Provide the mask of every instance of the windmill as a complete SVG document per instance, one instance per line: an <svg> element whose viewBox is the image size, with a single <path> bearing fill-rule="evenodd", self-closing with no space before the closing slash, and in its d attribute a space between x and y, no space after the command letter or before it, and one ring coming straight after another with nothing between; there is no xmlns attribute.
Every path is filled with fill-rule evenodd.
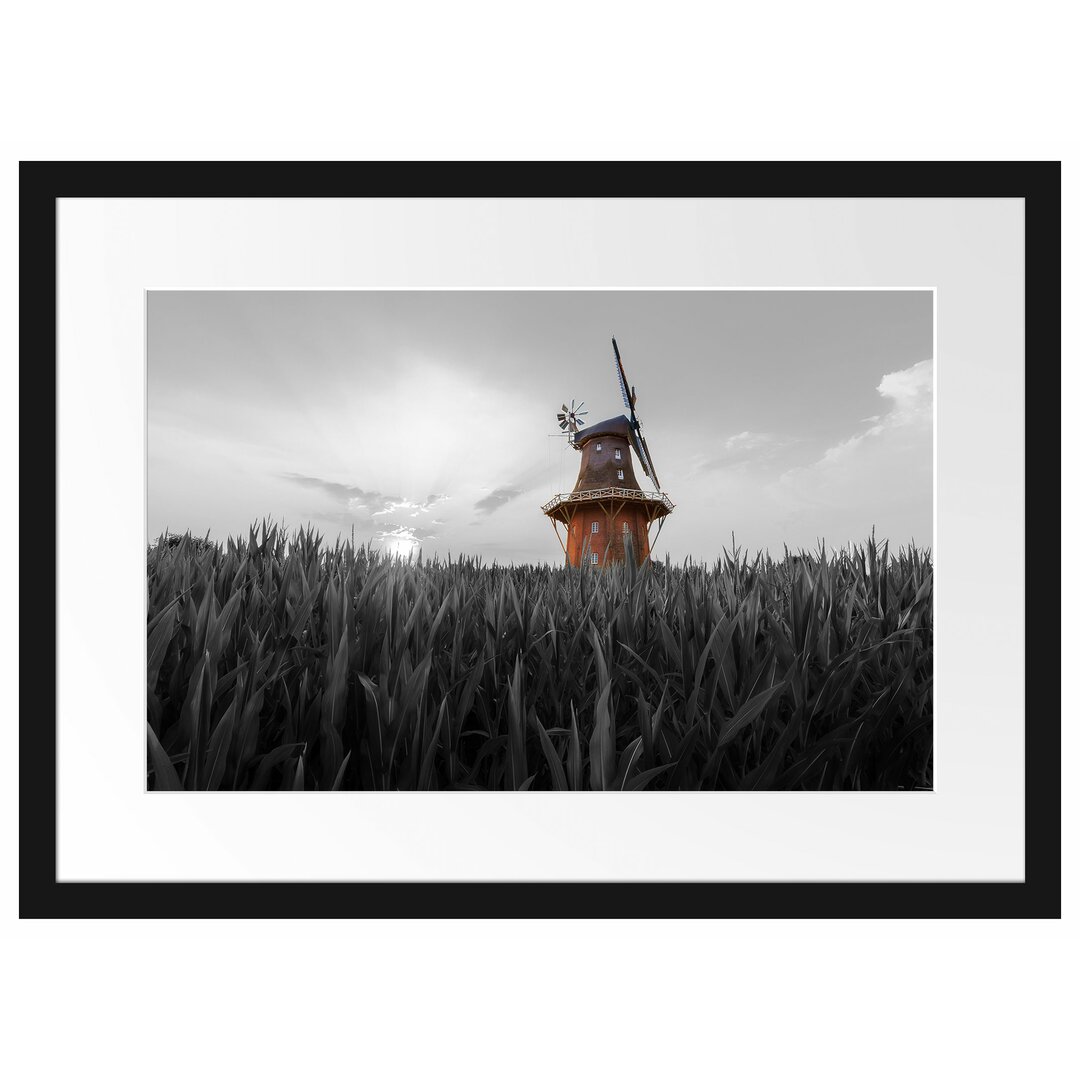
<svg viewBox="0 0 1080 1080"><path fill-rule="evenodd" d="M574 491L556 496L541 508L551 521L565 553L568 566L601 566L623 561L629 553L638 563L647 559L655 537L650 538L650 529L657 524L656 536L674 505L660 487L638 413L636 388L628 383L616 340L612 337L618 387L629 416L619 415L584 429L580 424L587 411L572 398L570 408L564 404L556 417L571 446L583 455ZM643 490L634 475L633 460L635 456L655 490ZM558 528L560 523L566 530L565 541Z"/></svg>

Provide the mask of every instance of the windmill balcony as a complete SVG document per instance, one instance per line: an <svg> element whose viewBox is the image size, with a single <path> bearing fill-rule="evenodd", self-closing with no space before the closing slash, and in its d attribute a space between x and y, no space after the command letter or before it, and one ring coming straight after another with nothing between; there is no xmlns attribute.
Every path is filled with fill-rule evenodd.
<svg viewBox="0 0 1080 1080"><path fill-rule="evenodd" d="M606 487L571 492L557 495L542 506L542 511L549 515L564 505L605 500L622 500L650 504L649 508L659 515L672 512L675 506L668 496L661 492L653 492L617 487Z"/></svg>

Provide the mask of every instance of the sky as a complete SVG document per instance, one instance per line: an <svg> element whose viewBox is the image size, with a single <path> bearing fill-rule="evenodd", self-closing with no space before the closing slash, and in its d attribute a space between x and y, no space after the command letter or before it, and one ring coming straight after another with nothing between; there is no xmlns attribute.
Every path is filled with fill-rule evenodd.
<svg viewBox="0 0 1080 1080"><path fill-rule="evenodd" d="M662 488L677 506L660 533L654 556L711 560L733 544L755 551L844 546L869 536L930 548L932 537L933 294L929 291L155 291L148 295L148 536L188 531L222 540L267 517L292 528L311 524L331 541L342 533L399 555L478 556L488 562L563 562L562 549L539 507L555 493L572 491L581 457L559 432L555 415L572 398L585 402L587 425L623 413L609 338L615 334Z"/></svg>

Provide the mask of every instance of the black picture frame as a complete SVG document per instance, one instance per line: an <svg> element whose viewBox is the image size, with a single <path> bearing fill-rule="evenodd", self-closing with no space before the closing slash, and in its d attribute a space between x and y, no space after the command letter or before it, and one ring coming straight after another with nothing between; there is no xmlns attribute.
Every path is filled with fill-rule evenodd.
<svg viewBox="0 0 1080 1080"><path fill-rule="evenodd" d="M805 883L326 883L78 883L56 881L57 771L42 764L56 761L56 581L40 577L41 565L56 562L56 203L60 197L274 197L412 197L1021 198L1025 205L1025 577L1039 583L1060 560L1060 162L419 163L255 162L22 162L20 168L20 558L24 584L20 599L20 917L544 917L904 917L1060 918L1061 906L1060 594L1043 584L1025 591L1025 624L1041 628L1037 644L1027 635L1024 739L1037 735L1039 754L1025 756L1025 878L1023 882Z"/></svg>

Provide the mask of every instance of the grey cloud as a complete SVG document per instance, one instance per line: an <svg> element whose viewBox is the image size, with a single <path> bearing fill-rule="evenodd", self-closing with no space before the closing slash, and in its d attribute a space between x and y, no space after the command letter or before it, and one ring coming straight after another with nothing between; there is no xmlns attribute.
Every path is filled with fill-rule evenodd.
<svg viewBox="0 0 1080 1080"><path fill-rule="evenodd" d="M513 487L500 487L495 489L476 503L474 509L478 512L484 514L490 514L514 499L524 494L524 489Z"/></svg>
<svg viewBox="0 0 1080 1080"><path fill-rule="evenodd" d="M771 462L791 447L795 440L767 432L758 432L746 430L727 437L718 451L699 456L691 462L693 468L700 472L732 468L743 469L748 467L764 465Z"/></svg>
<svg viewBox="0 0 1080 1080"><path fill-rule="evenodd" d="M774 436L769 433L755 432L747 430L731 436L725 441L724 448L728 451L750 451L771 445L776 441Z"/></svg>
<svg viewBox="0 0 1080 1080"><path fill-rule="evenodd" d="M306 488L320 490L347 503L351 509L360 509L372 504L384 504L400 501L400 496L388 495L378 491L369 491L353 485L344 484L320 478L291 473L281 474L283 478Z"/></svg>
<svg viewBox="0 0 1080 1080"><path fill-rule="evenodd" d="M419 502L373 490L366 490L357 486L300 474L286 473L282 477L302 487L323 492L343 504L338 509L313 511L310 516L344 527L354 526L361 518L384 527L373 536L376 541L382 543L395 540L414 544L439 538L435 532L419 532L419 526L403 525L386 519L391 515L412 511L407 515L413 518L430 513L431 509L449 500L450 496L442 493L432 493L424 501ZM432 520L431 524L443 524Z"/></svg>

